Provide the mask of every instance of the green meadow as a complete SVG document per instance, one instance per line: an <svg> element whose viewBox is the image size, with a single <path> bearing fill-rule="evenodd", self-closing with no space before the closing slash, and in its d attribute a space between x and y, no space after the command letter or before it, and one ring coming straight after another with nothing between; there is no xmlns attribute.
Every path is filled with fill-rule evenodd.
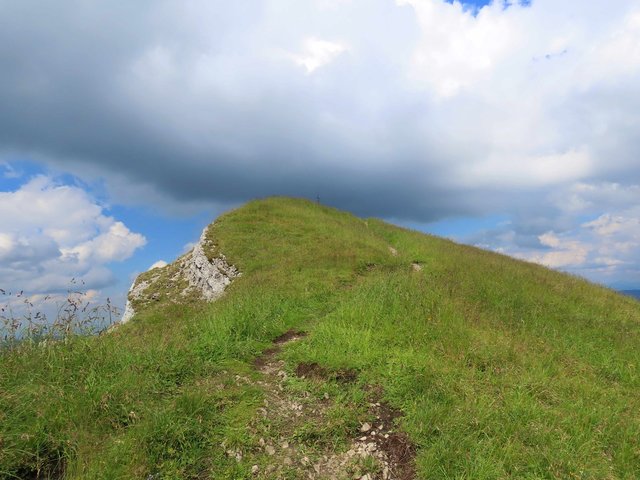
<svg viewBox="0 0 640 480"><path fill-rule="evenodd" d="M269 478L268 467L275 460L257 446L266 434L298 444L312 460L326 451L345 451L368 417L366 391L377 387L383 400L402 413L397 425L415 444L415 473L422 479L632 479L640 477L640 302L581 279L494 253L342 212L304 200L272 198L252 202L219 218L208 231L217 248L242 272L219 301L208 304L164 292L164 299L138 313L132 321L100 336L76 336L60 342L25 343L0 352L0 479L220 479ZM284 392L292 398L329 399L328 415L321 420L306 418L294 426L259 419L265 395L254 361L280 335L291 329L308 333L304 338L286 345L277 354L288 374ZM354 381L341 382L337 374L314 380L295 376L297 365L314 362L327 372L354 371ZM296 464L281 468L272 478L308 478L306 471ZM376 479L376 465L362 466ZM243 451L240 460L227 451Z"/></svg>

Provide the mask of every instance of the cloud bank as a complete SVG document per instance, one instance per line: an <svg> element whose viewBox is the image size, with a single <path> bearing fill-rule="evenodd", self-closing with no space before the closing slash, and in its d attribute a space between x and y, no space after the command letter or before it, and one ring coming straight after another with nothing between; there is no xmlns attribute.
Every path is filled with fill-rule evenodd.
<svg viewBox="0 0 640 480"><path fill-rule="evenodd" d="M73 278L86 290L100 289L111 284L114 278L107 266L110 262L125 260L147 242L142 235L131 232L123 223L103 214L103 208L78 187L59 185L47 177L39 176L29 181L15 192L0 192L0 278L9 283L0 287L9 290L18 287L32 294L65 292Z"/></svg>
<svg viewBox="0 0 640 480"><path fill-rule="evenodd" d="M0 152L26 154L87 178L104 177L118 201L176 207L236 203L258 196L282 194L312 197L359 213L422 223L457 215L505 214L513 217L511 251L533 248L529 258L557 265L566 262L564 251L587 261L575 244L595 239L569 240L570 232L597 231L588 223L604 217L632 221L636 210L604 204L585 212L569 211L558 199L569 201L576 190L618 185L609 196L638 200L640 148L640 5L634 0L563 1L535 0L527 5L497 1L478 10L439 0L274 0L235 2L203 0L113 3L43 2L10 0L0 3ZM490 248L500 248L502 232L485 238ZM545 257L548 248L562 253Z"/></svg>
<svg viewBox="0 0 640 480"><path fill-rule="evenodd" d="M491 229L471 236L468 240L472 243L520 258L574 273L605 283L625 288L633 288L640 280L638 264L640 259L640 186L624 187L618 184L603 184L597 185L577 184L555 200L557 207L548 217L531 215L508 222L495 229Z"/></svg>

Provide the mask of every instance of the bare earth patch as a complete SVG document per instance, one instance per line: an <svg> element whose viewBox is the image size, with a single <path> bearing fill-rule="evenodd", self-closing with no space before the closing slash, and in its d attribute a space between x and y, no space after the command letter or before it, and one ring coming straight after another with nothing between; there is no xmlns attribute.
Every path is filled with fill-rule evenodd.
<svg viewBox="0 0 640 480"><path fill-rule="evenodd" d="M286 344L299 340L305 336L304 332L289 331L274 340L274 346L266 350L254 362L256 369L262 373L262 379L257 382L265 394L264 406L259 409L259 427L264 434L258 441L257 451L270 458L266 465L254 465L252 471L256 478L345 479L378 480L409 480L415 478L414 458L416 450L407 435L397 430L396 421L402 414L381 400L381 390L377 388L368 388L370 422L363 423L345 448L317 440L314 429L321 429L329 420L328 415L333 403L327 395L320 399L306 392L293 395L286 389L287 375L284 362L276 356ZM334 380L340 383L351 383L357 380L357 371L346 369L333 372L314 362L298 364L295 371L297 377L320 382Z"/></svg>
<svg viewBox="0 0 640 480"><path fill-rule="evenodd" d="M324 380L334 380L340 383L347 384L354 383L357 379L358 375L357 371L350 369L340 369L334 372L331 372L317 363L301 362L303 363L298 364L295 370L296 376L302 378Z"/></svg>

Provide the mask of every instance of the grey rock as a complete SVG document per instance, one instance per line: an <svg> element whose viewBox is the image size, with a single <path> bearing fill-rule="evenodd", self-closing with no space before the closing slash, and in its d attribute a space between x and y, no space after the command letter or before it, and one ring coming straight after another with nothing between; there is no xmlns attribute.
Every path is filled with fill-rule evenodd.
<svg viewBox="0 0 640 480"><path fill-rule="evenodd" d="M211 242L206 238L209 227L203 230L200 238L191 251L178 260L179 270L176 276L172 279L174 283L181 278L187 281L189 286L181 293L185 296L195 291L204 300L208 302L215 301L223 295L225 289L233 280L241 275L236 267L228 263L225 256L221 253L210 261L205 252L205 248L209 246ZM135 314L132 302L140 299L145 291L160 275L155 275L148 281L135 281L130 288L127 298L127 302L120 323L125 323L131 320ZM157 294L152 299L159 300Z"/></svg>

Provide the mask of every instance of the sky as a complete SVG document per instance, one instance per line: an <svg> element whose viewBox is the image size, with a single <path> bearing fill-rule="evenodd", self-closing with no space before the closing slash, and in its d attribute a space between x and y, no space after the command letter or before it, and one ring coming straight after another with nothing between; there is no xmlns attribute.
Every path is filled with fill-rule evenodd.
<svg viewBox="0 0 640 480"><path fill-rule="evenodd" d="M305 196L362 216L372 216L565 271L617 288L640 288L640 0L553 0L460 2L439 0L253 0L238 2L210 0L148 0L137 2L100 2L3 0L0 9L0 288L23 289L33 295L64 292L71 278L81 279L94 296L110 296L122 304L133 277L158 261L170 261L186 251L205 226L219 214L250 199L273 195Z"/></svg>

